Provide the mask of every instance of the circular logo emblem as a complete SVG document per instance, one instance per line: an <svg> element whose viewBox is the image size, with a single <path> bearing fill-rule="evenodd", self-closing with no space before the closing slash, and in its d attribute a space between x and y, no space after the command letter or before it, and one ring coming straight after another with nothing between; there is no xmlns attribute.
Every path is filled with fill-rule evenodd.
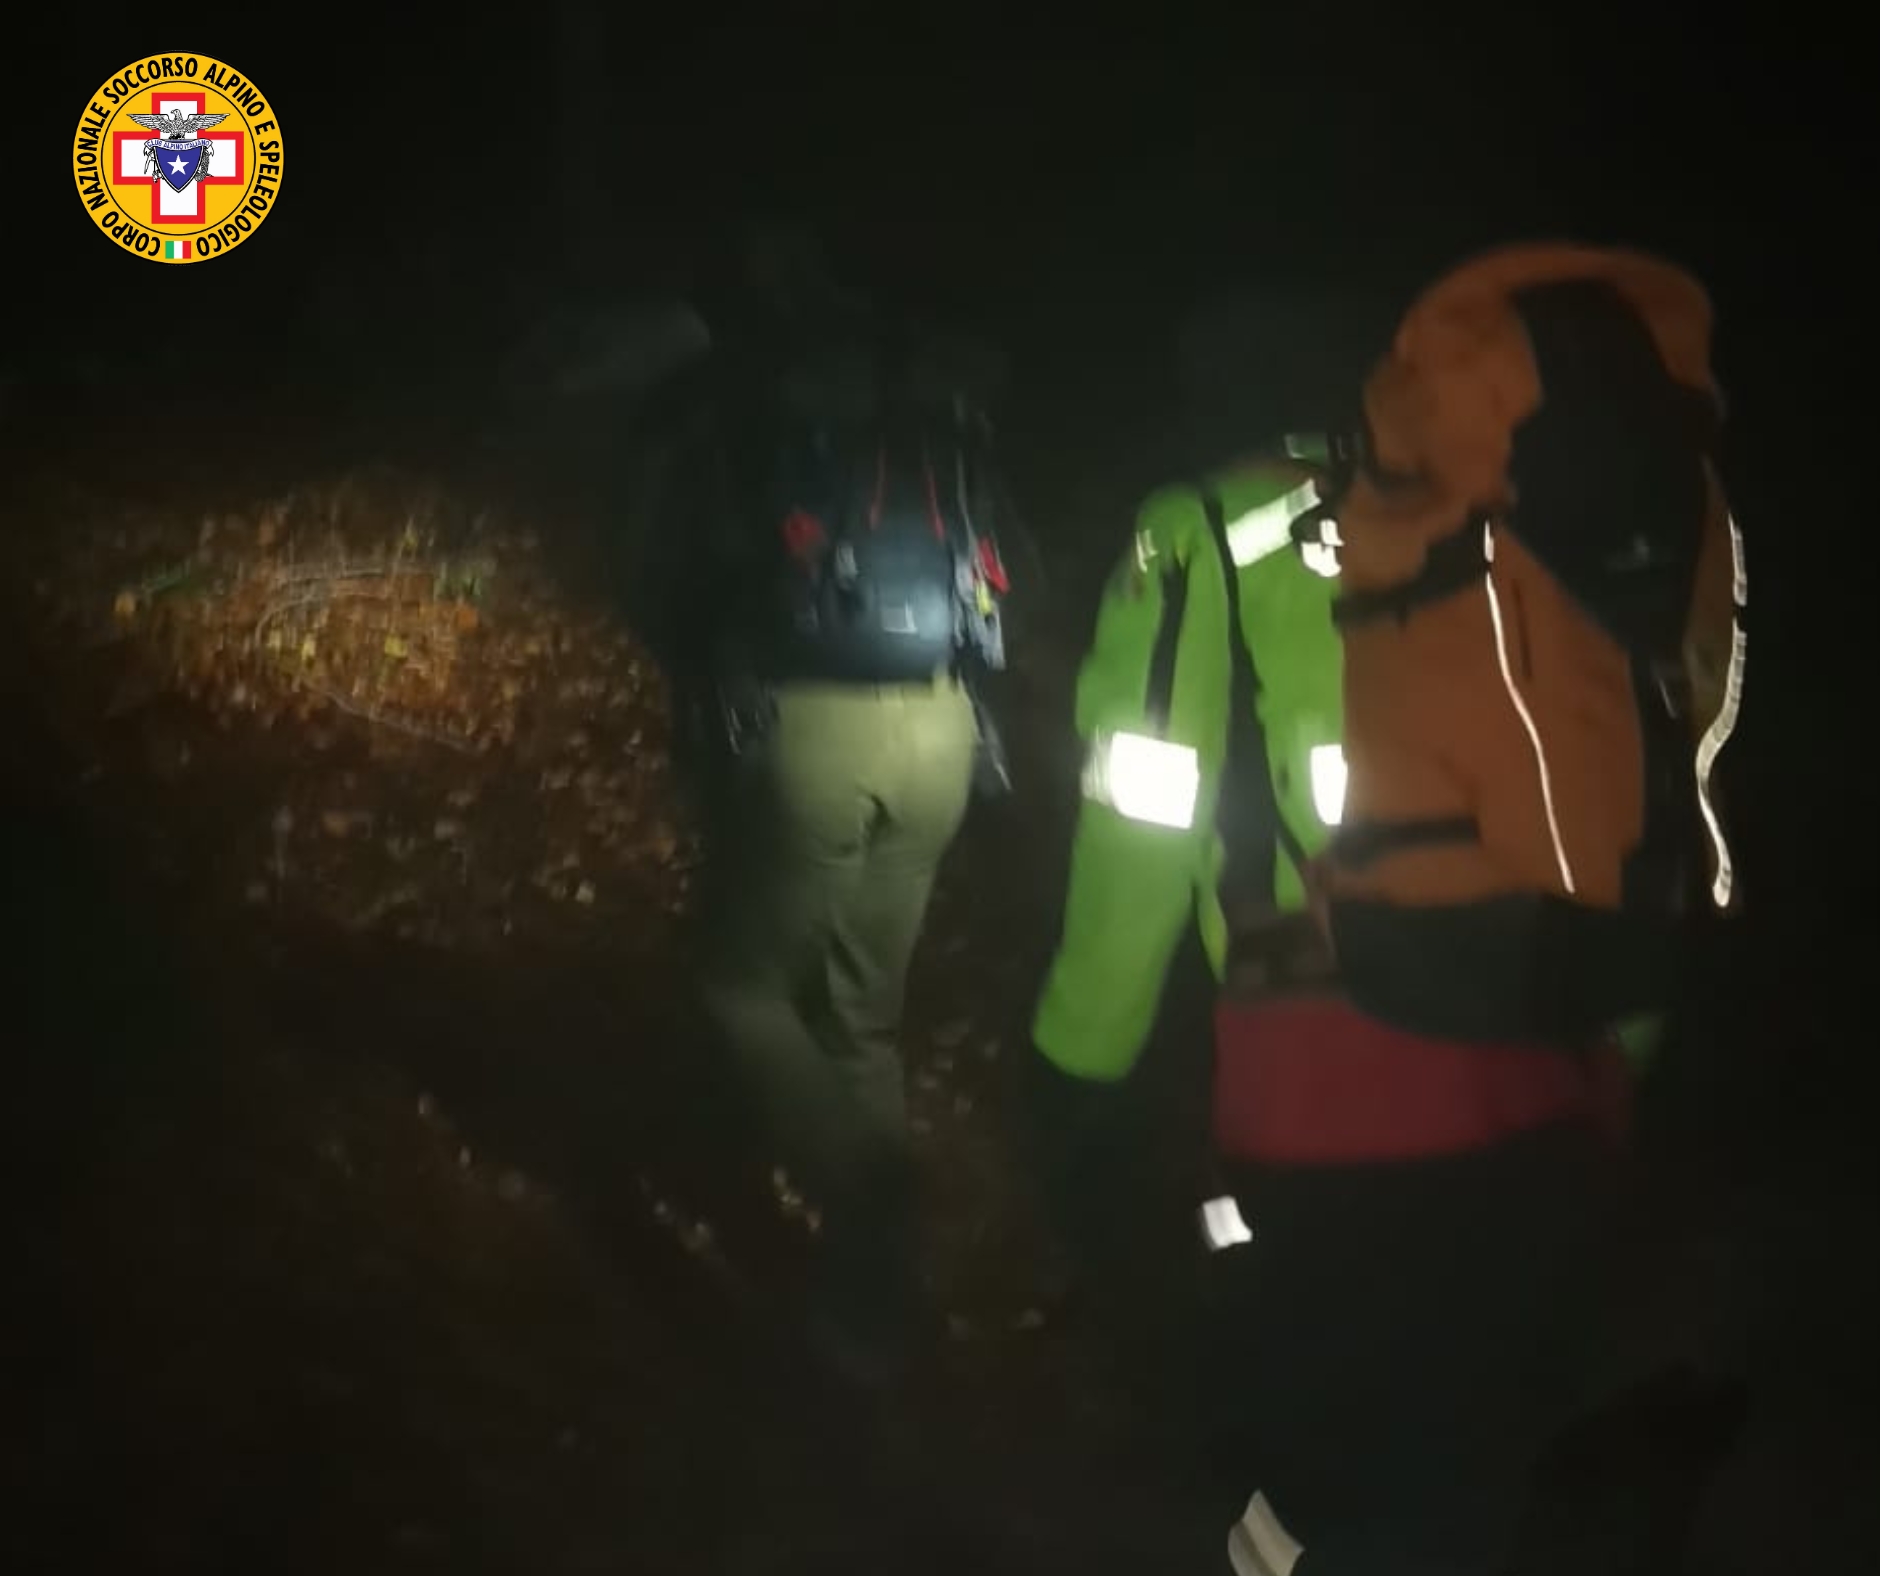
<svg viewBox="0 0 1880 1576"><path fill-rule="evenodd" d="M283 140L274 109L255 85L227 64L199 55L154 55L132 63L106 80L80 115L73 162L79 196L93 223L128 254L160 262L190 263L220 256L252 238L279 198Z"/></svg>

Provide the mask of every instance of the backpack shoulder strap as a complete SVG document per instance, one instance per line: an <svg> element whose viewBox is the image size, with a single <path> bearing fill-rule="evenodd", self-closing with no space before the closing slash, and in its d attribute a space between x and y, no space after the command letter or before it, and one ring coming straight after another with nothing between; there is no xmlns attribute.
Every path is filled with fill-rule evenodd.
<svg viewBox="0 0 1880 1576"><path fill-rule="evenodd" d="M1277 853L1281 849L1303 877L1308 863L1304 850L1281 814L1271 772L1271 762L1256 706L1261 685L1242 621L1239 575L1228 539L1224 507L1218 493L1204 483L1196 487L1222 571L1227 602L1231 672L1228 733L1218 818L1227 856L1227 886L1269 906L1275 889Z"/></svg>

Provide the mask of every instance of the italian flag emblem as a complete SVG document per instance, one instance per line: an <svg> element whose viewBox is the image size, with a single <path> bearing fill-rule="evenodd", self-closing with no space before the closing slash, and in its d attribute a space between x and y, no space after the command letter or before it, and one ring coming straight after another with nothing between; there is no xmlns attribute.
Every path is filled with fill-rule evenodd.
<svg viewBox="0 0 1880 1576"><path fill-rule="evenodd" d="M165 259L187 260L191 258L191 243L187 240L168 240L163 243Z"/></svg>

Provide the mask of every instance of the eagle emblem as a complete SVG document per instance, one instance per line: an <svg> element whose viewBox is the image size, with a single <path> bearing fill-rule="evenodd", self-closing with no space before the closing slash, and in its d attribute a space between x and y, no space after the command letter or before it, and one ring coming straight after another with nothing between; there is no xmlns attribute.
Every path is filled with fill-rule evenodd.
<svg viewBox="0 0 1880 1576"><path fill-rule="evenodd" d="M144 143L144 172L155 180L161 180L180 194L192 183L210 174L214 147L213 140L199 138L196 133L215 126L228 117L226 112L213 114L188 114L179 108L172 108L166 116L134 113L127 117L157 134Z"/></svg>

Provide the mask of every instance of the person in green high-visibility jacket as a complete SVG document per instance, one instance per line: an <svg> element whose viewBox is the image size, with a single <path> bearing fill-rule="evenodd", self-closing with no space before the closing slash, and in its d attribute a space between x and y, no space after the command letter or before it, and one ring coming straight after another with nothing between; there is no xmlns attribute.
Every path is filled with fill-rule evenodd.
<svg viewBox="0 0 1880 1576"><path fill-rule="evenodd" d="M1298 852L1319 852L1342 797L1338 640L1330 616L1332 580L1309 570L1290 542L1290 520L1314 501L1310 470L1282 456L1233 464L1197 482L1168 484L1148 496L1103 594L1093 637L1076 682L1075 727L1083 750L1083 801L1076 822L1060 937L1031 1026L1036 1052L1026 1062L1029 1159L1068 1250L1077 1299L1098 1314L1139 1366L1162 1376L1135 1389L1151 1412L1187 1434L1182 1403L1199 1279L1188 1273L1185 1232L1196 1201L1184 1179L1148 1178L1134 1154L1200 1148L1194 1098L1204 1081L1205 1017L1229 965L1228 894L1301 912L1307 891L1292 859L1278 858L1256 824L1237 841L1235 879L1230 882L1224 828L1270 816L1275 800ZM1222 815L1222 798L1237 730L1229 726L1237 691L1229 632L1237 603L1244 631L1261 629L1261 693L1251 703L1275 761L1270 794L1234 794L1253 801L1253 816ZM1266 844L1266 858L1240 843Z"/></svg>
<svg viewBox="0 0 1880 1576"><path fill-rule="evenodd" d="M1333 933L1316 898L1315 863L1341 831L1345 764L1336 566L1296 539L1292 522L1317 504L1316 466L1280 451L1165 485L1147 498L1105 591L1077 684L1074 716L1085 763L1060 935L1034 1015L1026 1084L1034 1165L1090 1299L1149 1370L1172 1448L1194 1449L1204 1480L1218 1472L1218 1511L1237 1576L1361 1576L1427 1569L1494 1570L1519 1517L1529 1461L1580 1395L1615 1083L1624 1081L1610 1045L1576 1058L1551 1049L1432 1040L1365 1016L1339 993ZM1142 1075L1165 1044L1183 1076L1208 1084L1208 1155L1189 1178L1182 1240L1214 1250L1150 1265L1174 1210L1142 1203L1168 1167L1144 1164L1139 1109L1152 1098ZM1211 990L1211 1030L1183 1017L1178 961L1185 947L1199 953Z"/></svg>

